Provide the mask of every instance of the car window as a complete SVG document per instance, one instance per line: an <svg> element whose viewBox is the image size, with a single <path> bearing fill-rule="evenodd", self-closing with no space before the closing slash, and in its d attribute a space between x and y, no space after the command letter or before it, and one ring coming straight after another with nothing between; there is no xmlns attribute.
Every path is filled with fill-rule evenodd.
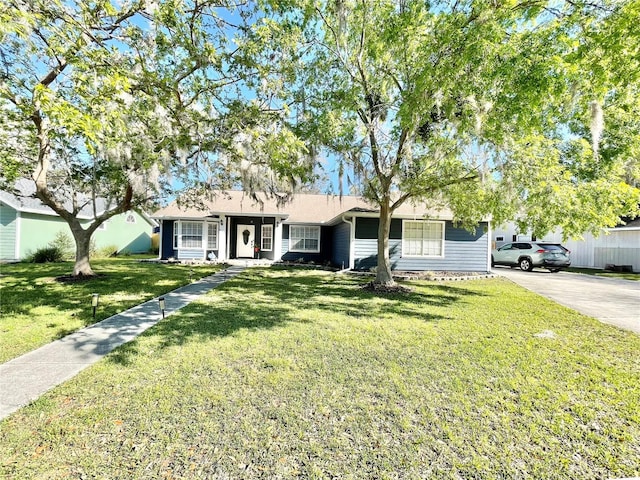
<svg viewBox="0 0 640 480"><path fill-rule="evenodd" d="M527 250L532 248L532 246L530 244L526 243L518 243L514 245L516 246L516 248L523 250Z"/></svg>
<svg viewBox="0 0 640 480"><path fill-rule="evenodd" d="M510 250L512 249L512 244L509 243L504 245L497 250L501 251Z"/></svg>
<svg viewBox="0 0 640 480"><path fill-rule="evenodd" d="M540 244L538 245L548 251L553 251L561 253L565 253L566 249L560 245L550 244Z"/></svg>

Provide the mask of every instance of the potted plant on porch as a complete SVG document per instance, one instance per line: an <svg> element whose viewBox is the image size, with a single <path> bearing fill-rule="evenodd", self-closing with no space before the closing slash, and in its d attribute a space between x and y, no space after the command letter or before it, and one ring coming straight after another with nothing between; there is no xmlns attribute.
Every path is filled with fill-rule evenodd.
<svg viewBox="0 0 640 480"><path fill-rule="evenodd" d="M253 246L254 256L255 259L259 259L260 257L260 247L257 242L254 242Z"/></svg>

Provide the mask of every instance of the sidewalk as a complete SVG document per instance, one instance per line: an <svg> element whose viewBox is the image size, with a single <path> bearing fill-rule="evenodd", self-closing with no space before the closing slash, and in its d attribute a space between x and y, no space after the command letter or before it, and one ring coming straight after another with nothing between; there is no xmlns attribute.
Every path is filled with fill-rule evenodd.
<svg viewBox="0 0 640 480"><path fill-rule="evenodd" d="M82 370L98 361L117 347L134 339L162 319L157 297L144 303L85 328L6 363L0 366L0 420L27 404L57 385L73 377ZM204 278L163 295L165 299L165 316L169 315L185 306L210 290L243 271L244 267L234 266L225 270Z"/></svg>

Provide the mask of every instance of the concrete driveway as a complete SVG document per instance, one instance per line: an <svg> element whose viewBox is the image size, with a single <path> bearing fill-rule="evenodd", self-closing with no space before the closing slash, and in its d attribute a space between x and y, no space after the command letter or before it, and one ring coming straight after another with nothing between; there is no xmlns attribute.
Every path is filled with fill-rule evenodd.
<svg viewBox="0 0 640 480"><path fill-rule="evenodd" d="M503 276L525 288L555 301L560 304L606 323L640 334L640 281L635 281L609 278L565 272L553 273L546 270L534 270L530 272L524 272L517 268L511 269L507 267L495 267L492 272Z"/></svg>

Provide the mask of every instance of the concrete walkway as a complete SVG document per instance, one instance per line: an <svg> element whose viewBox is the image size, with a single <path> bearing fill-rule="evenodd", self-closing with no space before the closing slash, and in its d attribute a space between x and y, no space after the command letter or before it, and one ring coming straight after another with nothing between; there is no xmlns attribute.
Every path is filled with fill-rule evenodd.
<svg viewBox="0 0 640 480"><path fill-rule="evenodd" d="M579 312L608 324L640 334L640 282L636 281L587 275L568 272L552 273L546 270L536 269L530 272L524 272L519 269L496 267L493 272L507 278L517 284L532 291Z"/></svg>
<svg viewBox="0 0 640 480"><path fill-rule="evenodd" d="M119 314L115 315L10 361L0 366L0 419L4 418L57 385L73 377L82 370L98 361L117 347L134 339L161 319L158 297ZM234 266L225 270L204 278L163 295L165 299L165 316L169 315L185 306L207 292L244 270L243 266Z"/></svg>

